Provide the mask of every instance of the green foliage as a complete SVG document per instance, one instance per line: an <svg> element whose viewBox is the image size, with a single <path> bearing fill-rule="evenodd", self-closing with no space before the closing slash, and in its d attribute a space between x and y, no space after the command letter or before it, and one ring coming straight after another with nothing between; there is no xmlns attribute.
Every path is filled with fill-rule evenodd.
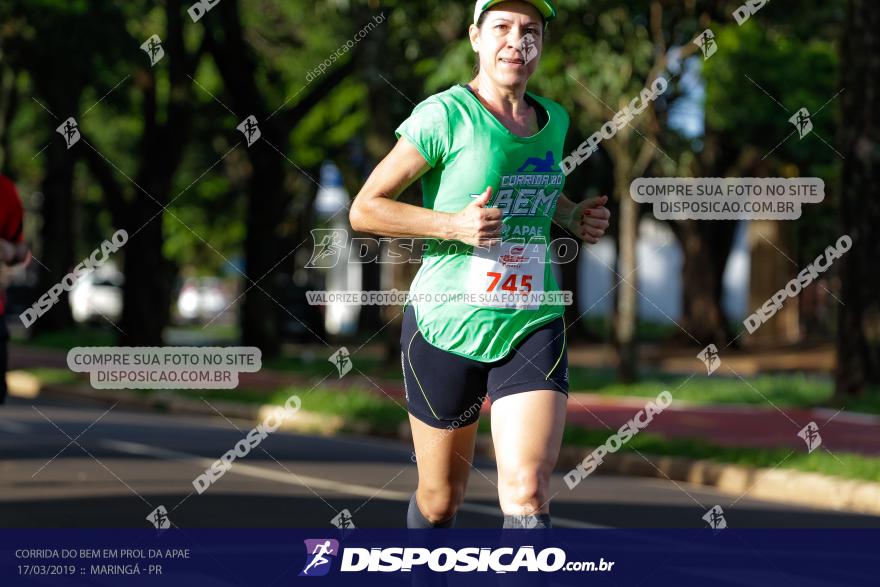
<svg viewBox="0 0 880 587"><path fill-rule="evenodd" d="M362 108L366 97L367 89L364 84L356 80L347 80L329 99L321 103L310 112L306 118L302 119L292 136L297 162L305 167L313 167L318 165L326 158L328 150L342 147L361 131L368 124L369 114Z"/></svg>
<svg viewBox="0 0 880 587"><path fill-rule="evenodd" d="M539 69L529 88L561 103L571 115L568 149L589 136L644 87L660 51L685 46L708 25L716 34L719 50L701 69L707 90L705 112L707 128L729 152L767 154L792 131L789 115L802 105L814 113L836 94L838 73L837 42L844 1L806 0L795 15L783 3L769 3L744 26L737 26L729 14L740 2L662 3L661 44L652 38L651 1L558 0L559 18L549 26ZM327 74L309 77L325 61L333 68L358 55L357 67L330 95L289 126L287 189L297 211L306 209L316 188L297 168L312 170L326 158L335 158L347 173L346 184L355 189L383 149L394 140L392 131L425 96L470 79L475 59L466 34L473 13L468 3L351 0L223 0L239 5L241 22L261 97L270 112L298 104ZM10 129L12 168L28 204L44 177L44 156L36 153L56 138L57 121L37 104L79 88L78 101L59 116L75 114L93 143L119 170L116 178L133 194L137 190L122 174L133 177L142 158L144 86L154 76L161 122L169 87L170 56L151 69L139 45L153 33L167 39L165 3L42 0L8 0L0 5L0 67L18 71L19 107ZM240 259L245 238L245 194L250 168L245 148L235 127L249 113L236 111L211 55L203 54L195 73L193 135L168 197L173 201L158 221L165 222L163 253L180 267L194 267L203 275L227 271L226 259ZM840 160L818 137L835 146L839 96L813 117L815 136L789 138L762 165L766 175L823 177L831 197L822 206L807 206L797 226L800 250L797 261L810 260L834 239L838 203L832 188L839 176ZM76 169L76 255L87 254L114 229L102 191L81 162ZM658 107L660 127L657 142L670 157L658 156L647 173L686 174L700 153L666 124L664 117L682 90L675 83ZM220 5L195 24L183 13L185 48L195 53L208 31L221 33ZM590 170L586 177L571 175L568 191L596 191L604 169ZM345 46L381 12L386 18L350 49ZM347 149L355 142L371 155L363 162L351 162ZM647 115L631 123L640 133L649 130ZM781 102L781 108L745 75ZM632 138L633 150L645 145L639 137Z"/></svg>
<svg viewBox="0 0 880 587"><path fill-rule="evenodd" d="M291 395L296 395L302 400L302 410L331 415L338 415L353 421L362 421L370 423L374 429L396 432L400 424L408 420L407 410L399 404L377 395L369 390L359 389L336 390L320 389L311 390L307 388L297 387L285 389L274 394L270 403L283 406Z"/></svg>
<svg viewBox="0 0 880 587"><path fill-rule="evenodd" d="M767 26L765 21L772 16L761 12L761 21L755 16L742 26L733 24L715 29L719 50L705 65L703 72L707 85L706 124L722 136L727 146L758 158L766 176L800 177L819 177L825 181L826 199L821 205L804 205L802 218L796 225L800 266L810 262L826 247L835 241L839 233L837 220L839 204L836 191L843 158L836 147L840 100L837 48L833 40L815 36L815 30L789 26ZM801 140L789 118L803 106L810 112L814 130Z"/></svg>
<svg viewBox="0 0 880 587"><path fill-rule="evenodd" d="M829 400L832 394L832 382L826 378L808 376L803 374L767 375L746 378L745 382L736 377L696 376L690 378L686 376L654 373L645 374L644 380L636 384L618 384L612 378L610 372L591 369L572 369L571 378L573 388L611 396L628 396L655 397L663 389L671 391L676 400L702 404L749 404L765 406L768 400L779 406L808 407L820 405Z"/></svg>
<svg viewBox="0 0 880 587"><path fill-rule="evenodd" d="M832 133L835 126L835 107L831 104L815 114L837 94L836 78L837 62L833 46L829 42L816 39L804 42L758 24L752 19L742 26L728 25L715 31L719 50L713 57L705 62L703 74L707 84L706 118L708 124L735 144L756 147L765 155L796 129L788 120L800 107L806 107L812 113L816 133ZM800 140L794 135L773 156L802 167L813 161L830 161L835 154L818 140ZM788 175L797 175L800 169L790 169Z"/></svg>

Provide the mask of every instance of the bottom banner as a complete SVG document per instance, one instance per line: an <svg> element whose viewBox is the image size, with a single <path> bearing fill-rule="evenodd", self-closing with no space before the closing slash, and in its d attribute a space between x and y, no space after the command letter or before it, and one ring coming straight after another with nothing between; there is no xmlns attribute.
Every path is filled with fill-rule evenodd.
<svg viewBox="0 0 880 587"><path fill-rule="evenodd" d="M173 529L162 530L104 529L17 530L0 528L0 585L232 586L275 586L295 584L420 585L602 585L631 587L639 585L712 586L877 586L880 529L644 530L470 530L206 529Z"/></svg>

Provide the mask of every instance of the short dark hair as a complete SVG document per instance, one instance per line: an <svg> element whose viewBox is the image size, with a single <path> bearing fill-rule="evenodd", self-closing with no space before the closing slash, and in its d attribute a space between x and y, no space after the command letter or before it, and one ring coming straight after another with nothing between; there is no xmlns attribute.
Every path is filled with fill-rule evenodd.
<svg viewBox="0 0 880 587"><path fill-rule="evenodd" d="M489 11L487 10L481 13L476 23L477 28L481 29L488 15ZM474 77L479 74L480 68L479 55L476 61L472 75ZM546 28L547 23L543 15L544 14L539 14L541 18L542 24L542 30L546 32Z"/></svg>

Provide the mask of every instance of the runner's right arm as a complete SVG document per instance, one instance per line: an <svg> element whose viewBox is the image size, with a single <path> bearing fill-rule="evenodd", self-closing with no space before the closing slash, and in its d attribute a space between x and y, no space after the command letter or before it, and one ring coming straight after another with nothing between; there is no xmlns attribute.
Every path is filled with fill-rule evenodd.
<svg viewBox="0 0 880 587"><path fill-rule="evenodd" d="M431 168L420 152L402 136L393 149L373 171L353 202L350 211L350 221L354 230L391 237L435 238L443 240L457 240L471 245L488 246L500 237L502 214L501 209L484 207L491 197L490 187L462 211L455 213L440 212L418 206L395 201L402 192Z"/></svg>

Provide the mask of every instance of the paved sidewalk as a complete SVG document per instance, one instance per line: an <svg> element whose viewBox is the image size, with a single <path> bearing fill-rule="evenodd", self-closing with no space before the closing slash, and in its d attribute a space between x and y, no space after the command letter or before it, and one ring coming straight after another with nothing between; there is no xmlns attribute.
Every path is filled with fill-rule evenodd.
<svg viewBox="0 0 880 587"><path fill-rule="evenodd" d="M646 431L669 438L685 438L698 439L722 446L767 448L784 447L806 452L806 442L796 434L811 421L819 427L822 446L831 451L851 452L871 456L880 456L880 416L825 409L779 408L744 405L724 405L706 406L674 401L670 407L654 417ZM571 393L567 407L567 423L590 429L607 430L610 435L634 417L652 398L630 397L610 397L587 393ZM384 391L402 402L405 393L399 384L383 385ZM488 402L483 405L482 412L487 414L490 409Z"/></svg>
<svg viewBox="0 0 880 587"><path fill-rule="evenodd" d="M806 443L796 434L812 421L818 426L823 447L831 451L851 452L873 456L880 455L880 416L821 409L783 408L769 406L724 405L702 406L677 402L655 417L649 427L650 433L670 438L694 438L724 446L757 447L784 447L800 451L806 450ZM586 393L571 393L568 404L568 423L593 429L615 431L632 418L651 398L610 397ZM10 369L43 367L66 368L65 352L12 345L10 352ZM244 388L273 391L281 387L295 385L313 385L317 380L292 373L265 369L257 373L240 375L240 385ZM341 382L333 375L320 384L324 387L347 387L355 385L386 395L403 404L404 392L401 382L354 376L350 373ZM487 403L482 410L488 413L489 407Z"/></svg>
<svg viewBox="0 0 880 587"><path fill-rule="evenodd" d="M671 438L697 438L723 446L756 447L786 447L806 452L806 442L796 435L803 427L813 421L818 426L822 444L827 450L850 452L874 456L880 455L880 417L871 415L818 408L814 409L766 407L746 405L726 405L702 406L673 402L672 406L654 418L649 427L649 432ZM610 398L589 394L575 393L570 396L568 407L568 421L588 428L605 428L605 424L616 430L643 408L649 398Z"/></svg>

